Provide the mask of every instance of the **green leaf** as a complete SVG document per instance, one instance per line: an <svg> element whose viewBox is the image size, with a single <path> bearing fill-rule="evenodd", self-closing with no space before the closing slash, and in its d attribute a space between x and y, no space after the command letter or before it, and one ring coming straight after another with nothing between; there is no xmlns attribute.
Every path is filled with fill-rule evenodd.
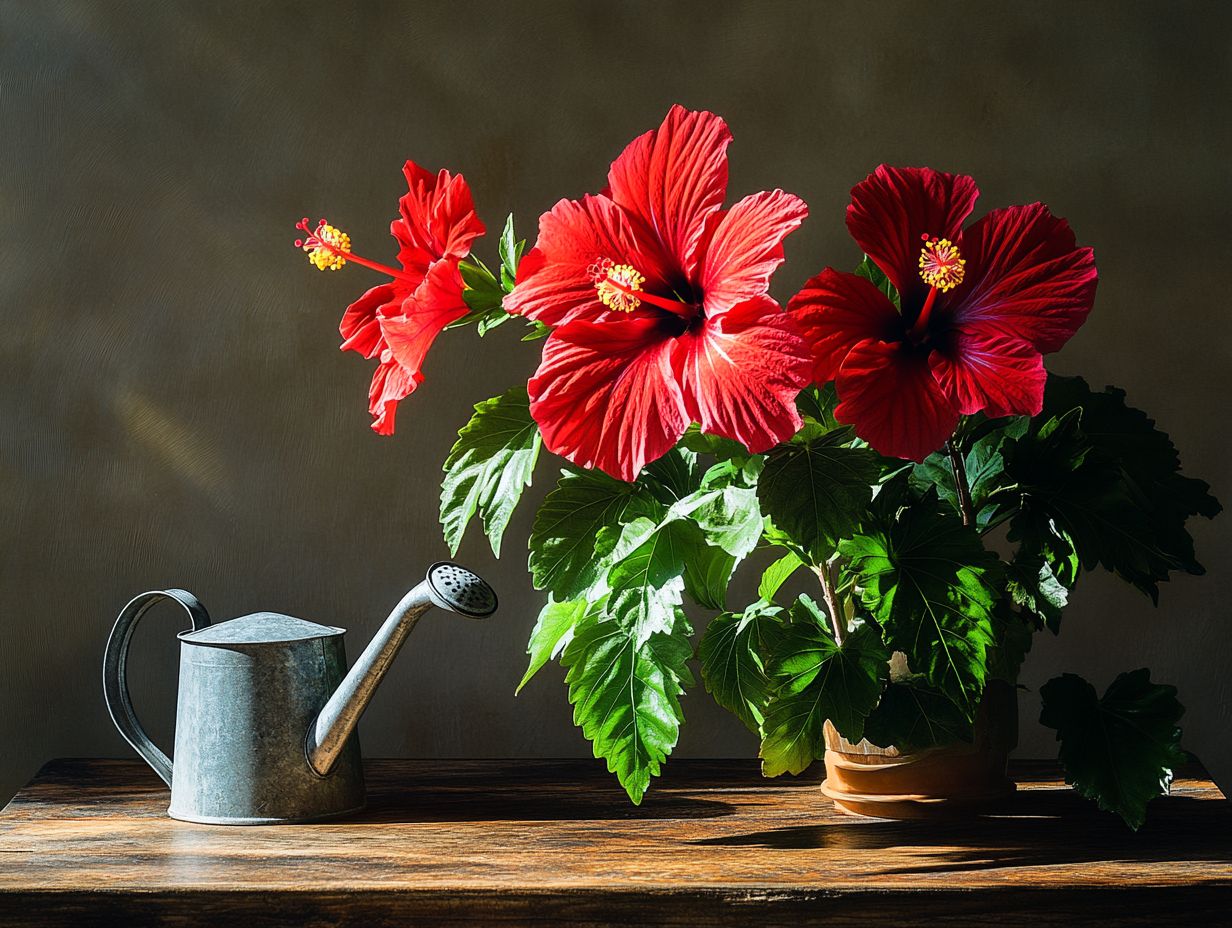
<svg viewBox="0 0 1232 928"><path fill-rule="evenodd" d="M764 775L773 777L786 772L798 774L824 754L824 722L829 720L844 738L857 743L863 736L865 719L877 704L888 675L889 655L874 627L866 622L848 634L840 647L827 627L825 617L811 599L802 595L791 609L791 622L783 628L771 659L769 674L774 683L774 692L764 712L763 737L760 753Z"/></svg>
<svg viewBox="0 0 1232 928"><path fill-rule="evenodd" d="M1147 802L1169 790L1174 770L1188 758L1180 746L1181 730L1176 726L1185 709L1176 699L1176 687L1152 683L1146 668L1119 675L1100 699L1089 682L1074 674L1064 674L1046 683L1040 690L1043 705L1040 723L1056 730L1066 779L1085 797L1096 800L1102 810L1115 812L1135 831L1144 823Z"/></svg>
<svg viewBox="0 0 1232 928"><path fill-rule="evenodd" d="M498 244L498 250L501 261L500 273L502 289L507 293L512 291L516 281L517 268L524 250L525 242L517 240L514 230L514 222L513 215L511 212L508 217Z"/></svg>
<svg viewBox="0 0 1232 928"><path fill-rule="evenodd" d="M841 539L849 537L857 531L872 498L872 487L880 477L879 456L869 449L845 447L837 433L831 433L801 444L790 443L776 448L768 457L757 491L763 509L777 528L785 533L818 564L830 557Z"/></svg>
<svg viewBox="0 0 1232 928"><path fill-rule="evenodd" d="M752 453L742 444L734 440L720 436L700 432L699 426L695 423L689 426L680 442L681 446L692 451L711 455L719 460L736 460L743 461L753 457Z"/></svg>
<svg viewBox="0 0 1232 928"><path fill-rule="evenodd" d="M599 578L601 562L619 536L618 529L627 511L641 513L646 507L637 487L610 477L600 471L570 469L563 472L556 488L547 494L536 515L531 533L529 562L535 588L551 590L558 599L573 599L588 590ZM603 528L613 528L618 531L601 544L600 533Z"/></svg>
<svg viewBox="0 0 1232 928"><path fill-rule="evenodd" d="M670 514L677 517L686 517L699 528L706 542L720 548L738 559L743 558L754 549L760 540L763 524L757 493L754 489L736 486L726 486L715 489L703 490L689 495L672 506Z"/></svg>
<svg viewBox="0 0 1232 928"><path fill-rule="evenodd" d="M909 665L972 717L980 699L986 675L986 648L993 643L991 610L999 595L999 562L995 554L985 550L974 528L963 526L958 516L942 509L936 494L930 493L914 505L896 511L894 519L842 544L841 552L851 559L847 569L860 587L861 602L883 629L887 646L905 653Z"/></svg>
<svg viewBox="0 0 1232 928"><path fill-rule="evenodd" d="M1038 553L1020 551L1008 568L1006 574L1006 591L1013 603L1039 617L1054 634L1059 630L1062 611L1068 603L1069 591L1059 578L1053 566L1053 559Z"/></svg>
<svg viewBox="0 0 1232 928"><path fill-rule="evenodd" d="M529 401L525 387L518 386L499 396L477 404L471 420L462 430L443 467L445 473L440 504L440 518L445 539L452 553L456 553L470 519L479 512L494 555L499 556L503 533L525 487L530 485L541 444L540 433L529 412Z"/></svg>
<svg viewBox="0 0 1232 928"><path fill-rule="evenodd" d="M721 548L702 543L691 545L685 550L684 579L686 593L699 605L709 609L722 610L726 608L727 590L738 560Z"/></svg>
<svg viewBox="0 0 1232 928"><path fill-rule="evenodd" d="M560 602L550 599L541 611L531 635L527 650L530 659L528 667L515 692L519 692L548 661L558 656L572 639L574 630L587 614L589 604L583 599Z"/></svg>
<svg viewBox="0 0 1232 928"><path fill-rule="evenodd" d="M963 459L973 509L976 514L976 527L983 530L996 513L996 504L990 504L989 497L1006 482L1003 477L1005 464L1001 450L1006 440L1003 433L993 432L974 443ZM910 480L912 487L921 494L931 487L936 489L940 497L951 505L955 512L959 511L954 475L948 456L943 450L928 456L925 461L912 467Z"/></svg>
<svg viewBox="0 0 1232 928"><path fill-rule="evenodd" d="M675 624L684 586L685 553L691 543L700 544L699 540L690 537L691 526L675 520L659 525L647 517L638 517L625 525L610 557L611 565L607 574L607 583L611 590L608 615L634 633L636 645L641 646L652 634L669 632Z"/></svg>
<svg viewBox="0 0 1232 928"><path fill-rule="evenodd" d="M1173 570L1202 574L1185 522L1193 515L1213 516L1221 510L1205 483L1181 475L1178 453L1167 436L1144 413L1125 404L1123 391L1111 388L1095 393L1081 379L1050 376L1045 393L1044 410L1007 456L1007 476L1019 486L1020 494L1004 504L1013 514L1010 537L1033 555L1035 542L1055 537L1067 539L1085 570L1101 564L1158 601L1158 583L1167 579ZM1057 563L1053 563L1054 570L1066 582Z"/></svg>
<svg viewBox="0 0 1232 928"><path fill-rule="evenodd" d="M640 804L652 777L658 775L662 764L676 744L683 715L678 696L694 682L686 664L692 655L687 624L682 616L669 634L656 634L638 644L634 631L617 622L587 619L576 631L562 656L575 722L592 743L595 758L603 758L635 804Z"/></svg>
<svg viewBox="0 0 1232 928"><path fill-rule="evenodd" d="M838 400L835 386L832 381L822 385L815 385L805 388L797 397L796 402L797 408L804 421L803 427L791 441L798 443L806 442L830 432L839 432L838 440L846 441L855 436L850 426L844 426L835 419L833 412Z"/></svg>
<svg viewBox="0 0 1232 928"><path fill-rule="evenodd" d="M869 256L865 255L855 272L857 276L863 277L871 282L894 304L895 308L901 310L900 296L895 286Z"/></svg>
<svg viewBox="0 0 1232 928"><path fill-rule="evenodd" d="M894 747L905 753L918 751L937 746L971 741L973 736L972 723L965 709L961 709L939 692L928 687L922 678L908 682L892 682L886 689L877 707L867 718L863 736L872 743L883 748Z"/></svg>
<svg viewBox="0 0 1232 928"><path fill-rule="evenodd" d="M735 714L752 732L759 734L772 683L766 673L766 663L782 629L781 609L760 602L742 613L725 612L710 622L699 644L698 653L705 686L718 704Z"/></svg>
<svg viewBox="0 0 1232 928"><path fill-rule="evenodd" d="M799 556L793 551L789 551L764 570L758 590L758 594L761 599L772 602L780 587L803 563Z"/></svg>
<svg viewBox="0 0 1232 928"><path fill-rule="evenodd" d="M665 505L670 506L693 493L700 487L701 472L696 453L686 449L677 447L645 466L638 480L640 486Z"/></svg>

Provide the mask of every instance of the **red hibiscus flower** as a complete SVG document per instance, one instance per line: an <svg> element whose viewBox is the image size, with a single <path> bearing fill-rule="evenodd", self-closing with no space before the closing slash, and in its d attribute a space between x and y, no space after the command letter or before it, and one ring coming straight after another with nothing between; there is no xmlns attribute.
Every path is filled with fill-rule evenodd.
<svg viewBox="0 0 1232 928"><path fill-rule="evenodd" d="M311 232L306 217L296 226L308 235L294 244L308 253L310 262L322 270L338 270L350 261L387 275L391 280L370 289L348 307L340 323L343 350L352 350L379 361L369 392L372 428L380 434L394 433L396 405L423 381L422 362L440 330L467 313L458 262L468 254L473 240L484 233L484 226L475 213L471 192L463 177L441 170L436 176L408 160L403 169L410 190L399 201L399 217L391 223L391 232L399 247L397 258L400 268L386 266L353 254L349 236L322 220Z"/></svg>
<svg viewBox="0 0 1232 928"><path fill-rule="evenodd" d="M516 288L504 300L505 309L552 326L538 371L529 383L532 415L540 427L546 447L582 467L595 467L624 480L633 480L644 465L670 450L694 420L706 432L733 438L758 453L791 436L801 426L793 399L810 378L811 356L795 322L767 294L769 278L783 260L782 240L802 222L808 209L799 198L779 190L750 195L724 211L729 130L718 116L673 106L660 127L633 140L612 165L603 194L562 201L541 217L537 243L519 265Z"/></svg>
<svg viewBox="0 0 1232 928"><path fill-rule="evenodd" d="M1068 224L1039 203L994 210L964 230L962 226L979 194L973 178L921 168L893 168L883 165L853 189L846 222L851 235L900 292L901 312L869 279L828 269L810 280L788 306L811 337L816 357L815 380L835 380L839 403L834 414L881 453L919 461L945 444L961 416L981 411L992 417L1040 412L1046 376L1041 355L1059 350L1084 322L1092 306L1098 277L1091 248L1078 248Z"/></svg>

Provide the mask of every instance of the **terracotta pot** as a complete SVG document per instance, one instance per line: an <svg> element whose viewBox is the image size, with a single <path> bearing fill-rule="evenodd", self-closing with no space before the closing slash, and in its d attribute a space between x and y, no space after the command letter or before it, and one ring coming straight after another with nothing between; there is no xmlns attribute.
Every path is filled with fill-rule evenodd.
<svg viewBox="0 0 1232 928"><path fill-rule="evenodd" d="M881 748L865 740L855 745L843 739L828 721L824 728L826 777L820 789L841 810L852 814L895 819L909 819L964 816L995 810L1016 790L1014 784L1006 775L1008 754L1017 744L1017 688L995 680L988 684L974 723L973 742L928 749L914 753L902 753L894 748Z"/></svg>

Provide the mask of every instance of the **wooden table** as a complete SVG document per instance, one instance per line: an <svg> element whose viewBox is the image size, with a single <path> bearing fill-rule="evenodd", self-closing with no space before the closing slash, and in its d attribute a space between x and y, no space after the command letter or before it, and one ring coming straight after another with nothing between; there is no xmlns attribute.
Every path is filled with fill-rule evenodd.
<svg viewBox="0 0 1232 928"><path fill-rule="evenodd" d="M347 925L600 924L697 926L721 923L797 926L802 924L990 926L1232 924L1232 808L1209 780L1179 780L1170 796L1152 804L1148 824L1137 835L1073 794L1047 765L1018 764L1019 793L1006 814L962 823L900 823L843 816L819 795L816 776L763 781L753 762L673 760L642 806L634 808L595 762L378 760L368 763L369 808L359 816L333 824L267 827L203 826L172 821L164 815L169 793L145 766L128 760L60 760L49 763L0 815L0 925Z"/></svg>

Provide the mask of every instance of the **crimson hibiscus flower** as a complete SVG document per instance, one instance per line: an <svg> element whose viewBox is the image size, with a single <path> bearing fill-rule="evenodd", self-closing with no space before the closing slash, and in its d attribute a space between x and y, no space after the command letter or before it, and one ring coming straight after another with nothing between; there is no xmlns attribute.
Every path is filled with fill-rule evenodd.
<svg viewBox="0 0 1232 928"><path fill-rule="evenodd" d="M394 433L396 405L423 381L422 364L439 331L469 311L462 297L463 283L457 263L469 253L472 241L486 231L475 213L471 192L463 177L442 170L435 176L410 160L403 167L409 190L399 201L399 217L391 223L391 233L399 245L397 269L354 255L348 235L323 220L311 232L306 217L296 226L308 235L294 244L308 253L310 262L322 270L338 270L350 261L389 276L390 281L371 288L347 308L340 324L343 350L352 350L379 361L369 391L372 428L380 434Z"/></svg>
<svg viewBox="0 0 1232 928"><path fill-rule="evenodd" d="M919 461L946 443L961 416L981 411L992 417L1040 412L1046 376L1041 355L1059 350L1084 322L1092 306L1098 277L1091 248L1078 248L1068 224L1039 203L994 210L963 230L979 192L972 178L921 168L881 167L853 188L846 223L857 243L899 291L901 310L869 279L827 268L814 278L788 304L814 342L817 382L835 381L839 403L834 414L881 453Z"/></svg>
<svg viewBox="0 0 1232 928"><path fill-rule="evenodd" d="M516 288L504 300L505 309L552 326L538 371L529 383L531 410L548 449L583 467L595 467L624 480L633 480L644 465L670 450L694 420L706 432L734 439L758 453L793 435L801 425L793 400L809 378L812 360L795 322L767 294L770 276L783 260L782 240L804 220L808 209L799 198L779 190L750 195L724 211L730 131L719 116L672 107L661 126L635 139L612 164L605 192L577 200L563 199L540 218L538 241L519 265Z"/></svg>

